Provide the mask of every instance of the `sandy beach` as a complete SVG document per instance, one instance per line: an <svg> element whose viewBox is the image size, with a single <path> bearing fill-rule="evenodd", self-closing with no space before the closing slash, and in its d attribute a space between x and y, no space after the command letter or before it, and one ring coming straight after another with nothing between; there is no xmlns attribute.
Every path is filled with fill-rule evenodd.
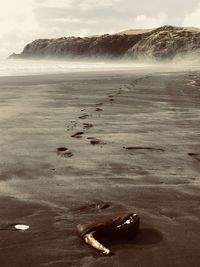
<svg viewBox="0 0 200 267"><path fill-rule="evenodd" d="M167 72L135 71L102 72L6 77L0 77L0 219L0 267L133 267L200 267L199 249L200 239L199 231L200 201L199 189L200 173L200 71ZM76 233L76 224L92 221L97 218L114 216L125 211L137 212L141 220L140 231L136 239L122 243L115 242L108 245L115 254L111 257L104 257L84 243ZM13 231L13 224L25 224L31 227L26 231Z"/></svg>

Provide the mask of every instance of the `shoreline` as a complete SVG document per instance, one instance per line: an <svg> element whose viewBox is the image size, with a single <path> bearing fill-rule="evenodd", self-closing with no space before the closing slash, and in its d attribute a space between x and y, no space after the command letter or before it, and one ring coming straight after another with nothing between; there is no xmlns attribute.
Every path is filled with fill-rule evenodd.
<svg viewBox="0 0 200 267"><path fill-rule="evenodd" d="M104 75L119 74L119 75L128 73L133 74L142 73L149 72L153 74L160 73L175 73L194 72L199 71L199 62L183 60L176 60L167 62L151 61L120 61L122 62L114 61L103 62L95 61L90 62L74 61L57 61L49 60L51 61L38 62L34 60L27 60L29 59L18 62L17 60L0 60L0 80L7 81L11 78L12 79L23 78L27 77L36 78L40 79L46 76L51 76L57 79L65 76L70 77L79 75L80 76L100 75ZM6 72L7 70L7 74L2 74Z"/></svg>

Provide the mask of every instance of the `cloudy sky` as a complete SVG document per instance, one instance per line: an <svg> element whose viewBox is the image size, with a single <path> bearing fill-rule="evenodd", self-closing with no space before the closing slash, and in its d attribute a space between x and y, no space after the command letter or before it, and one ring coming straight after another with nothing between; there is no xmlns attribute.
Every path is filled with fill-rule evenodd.
<svg viewBox="0 0 200 267"><path fill-rule="evenodd" d="M166 24L181 26L193 26L200 27L200 0L122 0L0 0L0 21L1 25L0 32L0 57L5 57L13 52L21 52L25 44L30 42L37 38L52 38L72 35L77 36L82 36L105 33L113 33L132 28L151 28L160 26Z"/></svg>

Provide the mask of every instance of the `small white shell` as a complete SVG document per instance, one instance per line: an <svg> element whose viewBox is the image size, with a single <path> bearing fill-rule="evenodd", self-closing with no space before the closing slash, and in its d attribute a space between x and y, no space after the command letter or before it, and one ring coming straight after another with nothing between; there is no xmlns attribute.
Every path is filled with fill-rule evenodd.
<svg viewBox="0 0 200 267"><path fill-rule="evenodd" d="M13 227L17 230L21 230L24 231L29 229L30 227L28 225L24 225L18 224Z"/></svg>

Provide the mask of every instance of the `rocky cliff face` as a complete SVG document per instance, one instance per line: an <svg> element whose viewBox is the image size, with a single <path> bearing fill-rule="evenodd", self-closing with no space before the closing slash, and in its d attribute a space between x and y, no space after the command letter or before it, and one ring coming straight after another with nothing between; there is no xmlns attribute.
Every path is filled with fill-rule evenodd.
<svg viewBox="0 0 200 267"><path fill-rule="evenodd" d="M169 26L164 26L156 29L143 31L130 31L134 34L127 34L121 33L113 35L105 35L93 37L87 37L83 38L77 37L66 37L55 39L42 39L36 40L26 46L20 55L14 54L10 56L16 58L28 58L32 57L36 58L57 57L63 58L76 57L98 57L121 58L125 57L137 59L142 58L170 59L179 54L196 51L200 49L200 32L198 29L188 28L184 28Z"/></svg>
<svg viewBox="0 0 200 267"><path fill-rule="evenodd" d="M63 57L96 57L100 56L107 57L121 57L135 44L142 39L142 35L127 35L104 35L97 37L89 37L83 38L77 37L73 37L54 39L42 39L36 40L26 46L21 54L22 57Z"/></svg>
<svg viewBox="0 0 200 267"><path fill-rule="evenodd" d="M135 45L126 52L126 57L139 58L145 58L166 59L170 59L174 58L177 54L184 54L196 51L200 49L200 34L199 30L176 27L168 26L164 26L154 30L145 38L136 43Z"/></svg>

